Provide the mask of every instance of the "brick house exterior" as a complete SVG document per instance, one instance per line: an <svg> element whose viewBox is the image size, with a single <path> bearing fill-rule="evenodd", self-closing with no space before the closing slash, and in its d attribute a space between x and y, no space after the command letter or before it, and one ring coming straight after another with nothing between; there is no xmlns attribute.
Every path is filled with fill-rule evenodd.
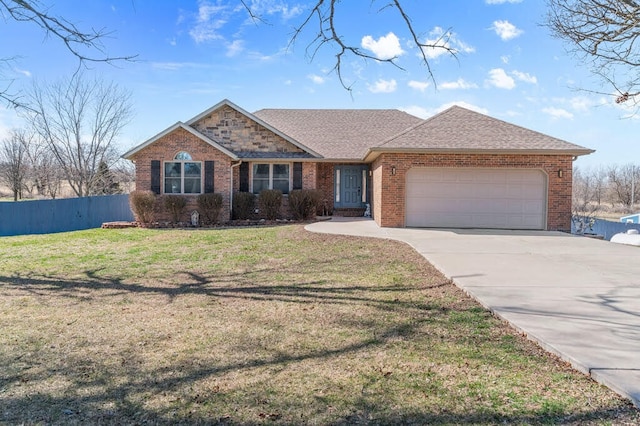
<svg viewBox="0 0 640 426"><path fill-rule="evenodd" d="M426 226L438 226L442 223L471 227L490 227L559 230L570 230L572 179L572 160L594 151L459 107L453 107L427 120L423 120L398 110L291 110L265 109L251 114L226 99L185 123L179 122L123 155L136 164L136 190L152 190L160 195L175 193L187 197L189 212L197 209L196 198L199 193L214 192L222 194L224 203L221 220L231 219L232 195L238 191L259 192L260 188L281 188L285 194L292 189L319 189L324 196L318 214L362 215L368 205L378 225L386 227L421 226L420 214L430 215ZM425 183L416 183L408 177L424 172ZM439 171L447 178L430 182L430 176ZM460 217L460 223L447 221L446 217ZM169 216L160 208L158 214L161 220ZM490 221L474 221L474 216L483 216ZM520 217L536 219L531 222L519 221ZM485 203L481 193L489 194Z"/></svg>

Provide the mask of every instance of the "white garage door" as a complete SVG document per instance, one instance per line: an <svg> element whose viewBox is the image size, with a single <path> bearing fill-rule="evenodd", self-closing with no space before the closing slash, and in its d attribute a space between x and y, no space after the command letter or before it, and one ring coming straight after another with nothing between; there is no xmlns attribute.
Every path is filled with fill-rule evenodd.
<svg viewBox="0 0 640 426"><path fill-rule="evenodd" d="M407 172L406 199L406 225L412 227L486 228L494 229L545 229L546 217L547 180L545 174L539 170L435 168L413 168Z"/></svg>

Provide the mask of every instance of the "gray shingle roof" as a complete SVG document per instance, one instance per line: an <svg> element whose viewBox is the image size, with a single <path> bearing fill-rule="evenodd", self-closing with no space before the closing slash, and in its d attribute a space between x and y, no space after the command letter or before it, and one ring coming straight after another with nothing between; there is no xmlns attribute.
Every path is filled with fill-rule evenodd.
<svg viewBox="0 0 640 426"><path fill-rule="evenodd" d="M528 129L457 106L454 106L390 138L376 147L372 146L372 151L391 151L395 149L406 149L444 151L531 151L569 153L576 155L588 154L593 151L577 145Z"/></svg>
<svg viewBox="0 0 640 426"><path fill-rule="evenodd" d="M316 152L329 159L362 160L364 156L371 147L379 145L393 136L423 121L419 118L398 110L310 109L263 109L253 113L258 118Z"/></svg>

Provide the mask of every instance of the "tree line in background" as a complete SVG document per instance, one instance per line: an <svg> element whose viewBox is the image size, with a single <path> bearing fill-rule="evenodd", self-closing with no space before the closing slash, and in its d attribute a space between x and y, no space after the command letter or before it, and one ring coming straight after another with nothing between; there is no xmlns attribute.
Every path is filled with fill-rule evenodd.
<svg viewBox="0 0 640 426"><path fill-rule="evenodd" d="M13 130L9 136L0 142L0 182L9 188L15 200L36 196L51 198L59 197L62 186L70 188L73 194L78 197L118 193L122 191L121 185L133 181L133 166L128 162L122 161L114 146L124 126L130 121L132 114L129 94L114 84L86 77L81 71L71 78L43 86L34 84L25 99L21 114L26 124L25 128Z"/></svg>
<svg viewBox="0 0 640 426"><path fill-rule="evenodd" d="M49 198L54 199L65 195L62 188L69 188L69 180L55 155L50 151L45 143L35 135L23 129L12 131L10 136L0 142L0 186L6 187L15 201L27 198ZM127 191L133 186L134 176L133 164L125 161L119 161L111 165L101 160L94 172L87 173L91 176L83 196L106 195L117 194ZM79 196L76 191L70 195Z"/></svg>
<svg viewBox="0 0 640 426"><path fill-rule="evenodd" d="M632 163L628 164L581 168L577 166L573 168L573 215L589 218L594 218L599 216L618 215L634 212L634 206L640 202L640 166Z"/></svg>

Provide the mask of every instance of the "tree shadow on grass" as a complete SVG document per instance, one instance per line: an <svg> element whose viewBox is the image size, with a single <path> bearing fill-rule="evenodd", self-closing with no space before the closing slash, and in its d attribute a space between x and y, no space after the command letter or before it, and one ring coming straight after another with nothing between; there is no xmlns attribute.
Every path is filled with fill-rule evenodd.
<svg viewBox="0 0 640 426"><path fill-rule="evenodd" d="M279 281L275 284L256 284L262 275L277 272L274 268L263 268L256 270L207 276L189 271L176 273L171 279L171 285L127 283L120 279L100 277L99 271L87 271L84 277L75 279L46 276L0 276L0 289L16 289L38 296L59 296L77 299L79 303L92 300L104 302L110 297L136 294L166 296L169 303L182 296L192 295L221 300L242 299L253 301L274 301L305 304L342 304L355 306L372 306L382 311L396 311L401 318L369 337L328 348L287 353L271 353L266 356L249 356L240 361L218 362L214 365L174 362L150 371L144 369L144 359L136 360L135 348L130 355L131 359L114 372L112 360L76 358L70 353L66 363L54 371L43 369L13 369L0 372L0 423L87 424L296 424L313 423L313 419L293 417L287 411L289 402L274 396L266 403L260 398L253 398L251 384L244 385L239 392L222 389L203 394L185 393L191 384L208 380L218 380L234 374L256 374L270 368L283 369L310 361L329 363L344 355L356 355L373 349L382 351L399 337L413 339L427 320L446 320L448 312L424 301L402 300L384 294L417 290L415 286L396 284L383 285L341 284L309 279L302 282L293 278ZM632 408L594 410L575 416L560 409L505 416L500 409L479 408L462 414L439 410L391 409L365 397L358 397L346 412L338 412L325 423L334 424L494 424L498 423L521 424L563 423L581 424L595 418L598 422L617 421L620 415L636 421ZM231 399L253 413L249 419L234 412L211 412L206 405L220 399ZM46 383L45 373L65 378L66 388L63 396L40 390L38 383ZM0 366L11 366L16 360L0 351ZM148 405L144 401L168 395L166 404ZM318 415L332 407L328 403L318 403ZM20 386L33 386L37 391L20 394ZM429 287L447 286L451 284L444 279Z"/></svg>
<svg viewBox="0 0 640 426"><path fill-rule="evenodd" d="M419 302L404 302L397 299L383 299L380 294L414 290L416 286L409 286L400 284L384 285L342 285L321 280L308 279L301 281L294 278L280 279L288 284L256 284L262 274L272 274L278 270L263 268L246 272L219 274L208 276L188 271L176 272L171 280L177 283L164 285L128 283L118 278L110 278L100 277L97 270L85 271L86 278L71 279L67 277L18 275L14 276L0 276L0 293L3 287L18 289L27 293L38 296L52 295L85 301L100 298L109 298L131 294L145 294L166 296L169 303L181 296L192 295L223 299L244 299L258 301L278 301L296 303L320 303L341 304L362 303L395 310L411 307L420 309ZM441 282L425 288L436 288L450 285L450 281L443 278ZM374 293L377 297L363 297L365 293ZM431 305L424 303L422 309L433 309Z"/></svg>
<svg viewBox="0 0 640 426"><path fill-rule="evenodd" d="M205 379L219 379L228 374L248 374L266 367L285 367L311 360L329 362L343 355L354 354L373 348L382 348L399 335L410 339L422 324L405 322L388 328L378 336L332 349L317 350L295 355L279 354L269 359L252 358L246 361L199 367L175 365L142 372L132 362L127 369L126 376L116 380L79 374L78 361L72 359L67 369L54 373L65 377L69 383L63 396L53 396L47 393L35 392L20 396L4 395L0 402L0 423L15 424L176 424L306 424L314 421L298 416L292 417L287 400L279 401L277 395L254 397L256 390L247 384L240 394L245 394L231 405L241 405L254 415L247 420L246 414L218 412L200 408L219 399L238 399L238 392L219 389L207 394L184 394L184 388ZM630 406L587 411L577 415L560 409L543 409L533 413L506 415L499 409L479 408L461 413L438 409L434 411L396 408L391 409L377 400L370 400L361 395L350 405L349 412L336 413L326 424L503 424L581 424L623 421L640 421L640 417ZM0 377L0 392L18 386L32 384L42 378L22 373ZM148 407L144 401L159 395L174 395L173 400L161 407ZM107 372L110 368L104 360L94 360L93 370ZM318 412L332 409L328 403L318 408ZM0 365L5 365L11 360L1 359Z"/></svg>

